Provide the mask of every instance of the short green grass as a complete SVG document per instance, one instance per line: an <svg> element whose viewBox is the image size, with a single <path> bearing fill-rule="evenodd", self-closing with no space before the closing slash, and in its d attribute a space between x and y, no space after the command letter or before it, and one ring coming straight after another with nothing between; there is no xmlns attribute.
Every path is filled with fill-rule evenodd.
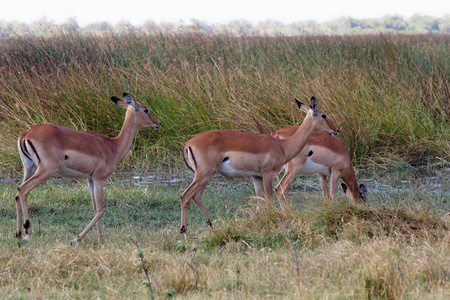
<svg viewBox="0 0 450 300"><path fill-rule="evenodd" d="M70 247L69 242L86 226L93 214L87 187L84 181L53 180L37 188L30 194L29 203L34 234L30 243L19 246L14 234L16 185L0 185L0 293L5 299L54 298L107 298L138 299L151 297L147 286L143 283L146 279L135 247L130 238L138 242L149 272L152 290L156 298L202 299L321 298L340 299L344 298L383 299L418 298L446 299L450 293L450 228L449 217L444 215L450 210L450 197L447 184L439 191L414 182L420 178L412 173L405 172L387 176L378 175L376 181L398 184L408 178L405 189L387 192L379 190L371 194L367 207L353 206L340 190L335 203L322 199L314 177L303 177L295 182L288 196L290 212L286 215L280 214L278 203L261 204L261 200L253 197L251 180L226 180L219 176L210 183L203 196L205 205L214 218L214 228L210 230L195 204L191 203L188 215L189 228L187 236L179 235L180 217L180 195L190 180L167 184L168 174L159 175L155 182L136 185L136 180L128 173L125 178L114 176L105 189L105 213L102 219L106 241L103 245L98 243L96 230L92 230L79 244ZM191 178L185 172L176 174L176 178Z"/></svg>

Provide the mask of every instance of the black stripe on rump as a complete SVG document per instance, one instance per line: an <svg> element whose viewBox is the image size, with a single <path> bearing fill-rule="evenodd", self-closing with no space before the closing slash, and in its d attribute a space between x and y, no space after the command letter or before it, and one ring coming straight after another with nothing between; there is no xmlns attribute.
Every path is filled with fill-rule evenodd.
<svg viewBox="0 0 450 300"><path fill-rule="evenodd" d="M28 142L31 147L33 151L36 155L38 160L38 163L40 163L40 161L41 161L39 156L36 150L36 149L33 144L30 140L24 140ZM27 152L29 153L28 150Z"/></svg>
<svg viewBox="0 0 450 300"><path fill-rule="evenodd" d="M189 146L186 150L186 154L184 156L184 161L188 168L192 170L194 172L196 171L188 164L187 159L187 150L188 152L188 149L191 154L193 161L194 161L195 169L197 169L197 164L195 158L193 154L191 146L190 148Z"/></svg>
<svg viewBox="0 0 450 300"><path fill-rule="evenodd" d="M33 160L30 153L29 152L26 146L25 141L23 141L21 140L19 144L20 144L21 151L28 159Z"/></svg>

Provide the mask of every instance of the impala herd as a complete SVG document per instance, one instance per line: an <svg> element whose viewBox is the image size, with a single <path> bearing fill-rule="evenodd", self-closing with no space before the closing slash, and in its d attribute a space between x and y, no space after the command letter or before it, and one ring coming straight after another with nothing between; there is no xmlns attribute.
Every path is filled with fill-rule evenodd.
<svg viewBox="0 0 450 300"><path fill-rule="evenodd" d="M252 177L255 192L258 197L273 201L273 190L272 185L278 173L286 166L285 173L275 190L282 212L286 212L285 192L298 173L310 175L317 173L324 197L334 199L338 179L343 178L342 188L354 203L363 204L367 197L367 188L363 185L358 186L349 153L343 143L336 136L339 131L318 108L317 100L312 96L309 107L295 99L300 110L307 114L300 126L288 126L270 134L247 133L235 130L217 130L202 132L187 141L183 150L183 157L186 164L195 174L193 181L181 195L181 224L180 233L184 234L187 230L187 214L189 202L193 199L206 219L208 225L212 226L212 220L202 201L202 194L211 178L217 172L229 178L237 178ZM130 149L135 135L139 128L148 127L158 130L161 126L161 122L149 113L148 108L134 100L130 94L124 93L122 99L114 96L110 98L117 106L127 110L123 126L117 137L111 138L89 131L79 131L56 125L44 124L35 126L19 135L18 140L18 148L24 169L23 181L15 198L17 214L16 235L19 239L25 234L22 241L30 241L32 233L27 198L29 192L55 174L65 177L87 179L94 212L94 217L80 234L72 240L71 244L79 242L96 223L99 239L102 243L103 235L100 220L103 214L103 190L105 182ZM327 177L330 177L330 192L328 188Z"/></svg>

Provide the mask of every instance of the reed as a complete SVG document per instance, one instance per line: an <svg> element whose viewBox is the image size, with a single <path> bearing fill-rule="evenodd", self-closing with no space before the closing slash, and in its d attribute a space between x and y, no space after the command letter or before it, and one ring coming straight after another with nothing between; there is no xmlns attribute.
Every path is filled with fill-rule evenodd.
<svg viewBox="0 0 450 300"><path fill-rule="evenodd" d="M397 35L286 37L214 35L208 36L193 34L154 35L134 34L97 36L77 33L61 33L55 36L9 38L0 40L0 107L0 162L16 169L20 162L15 143L18 133L38 123L54 123L82 130L92 130L110 136L118 135L123 119L123 113L115 108L108 99L125 91L133 94L138 100L147 104L161 121L164 129L158 132L142 130L138 133L134 147L121 167L125 169L172 165L181 161L179 153L182 146L191 136L205 130L229 128L265 133L287 125L300 124L302 117L293 103L294 96L305 102L313 95L318 99L321 107L337 124L354 160L360 163L384 165L400 164L405 165L433 162L448 163L450 148L450 130L448 126L450 107L449 35Z"/></svg>

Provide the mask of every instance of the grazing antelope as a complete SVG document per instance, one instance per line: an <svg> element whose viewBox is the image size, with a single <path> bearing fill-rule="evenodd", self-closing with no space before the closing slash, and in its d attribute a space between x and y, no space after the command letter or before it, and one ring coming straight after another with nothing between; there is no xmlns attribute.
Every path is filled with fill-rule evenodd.
<svg viewBox="0 0 450 300"><path fill-rule="evenodd" d="M310 136L317 130L330 134L337 135L337 130L333 124L329 122L326 115L317 111L317 101L313 96L309 107L295 99L300 109L308 113L301 125L292 137L288 139L278 139L264 134L246 133L234 130L219 130L202 132L191 139L184 145L183 156L186 164L195 174L193 181L181 196L181 224L180 233L185 233L187 229L187 213L190 200L193 199L206 219L208 225L212 226L210 215L207 211L201 199L202 194L207 184L216 172L228 177L237 178L252 177L256 194L273 202L273 195L272 184L274 179L283 166L300 152ZM284 197L280 202L281 210L285 211Z"/></svg>
<svg viewBox="0 0 450 300"><path fill-rule="evenodd" d="M345 193L351 198L354 203L361 203L367 199L367 188L362 184L358 187L354 169L351 161L350 154L341 140L335 137L319 132L315 132L309 139L299 154L286 164L286 168L285 173L282 179L275 189L278 199L284 199L284 195L289 185L295 178L298 173L305 175L317 174L322 191L324 197L334 199L337 185L338 178L342 178L345 183L341 183ZM288 126L270 134L274 137L284 139L289 138L295 134L299 126ZM330 190L328 193L328 186L327 177L330 176Z"/></svg>
<svg viewBox="0 0 450 300"><path fill-rule="evenodd" d="M156 130L160 129L161 123L149 111L146 107L135 101L131 95L124 93L124 100L114 96L110 98L119 107L127 109L126 116L120 134L115 138L111 138L92 132L83 132L56 125L46 124L37 125L19 135L18 140L18 148L24 168L23 183L19 185L16 197L17 221L16 235L19 239L22 234L22 212L25 219L23 226L26 234L22 241L30 241L32 233L27 200L29 192L52 176L56 174L66 177L87 179L95 216L86 227L71 243L79 242L97 222L99 242L104 241L100 222L103 212L103 190L105 182L117 165L125 156L130 149L136 132L141 127L151 127Z"/></svg>

